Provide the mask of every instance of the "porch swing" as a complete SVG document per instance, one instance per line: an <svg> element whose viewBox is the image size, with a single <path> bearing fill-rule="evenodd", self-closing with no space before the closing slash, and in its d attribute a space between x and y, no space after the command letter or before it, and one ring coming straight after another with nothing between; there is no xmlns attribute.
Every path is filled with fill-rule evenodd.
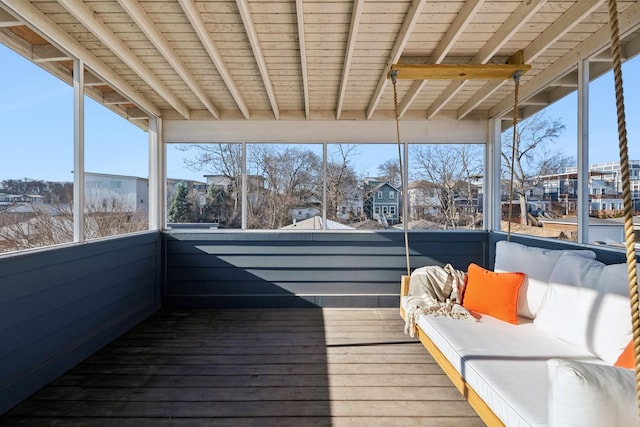
<svg viewBox="0 0 640 427"><path fill-rule="evenodd" d="M631 324L633 353L635 373L635 392L638 412L640 413L640 314L634 231L633 224L633 209L631 197L629 164L621 66L621 54L617 7L616 0L608 0L608 7L618 123L619 151L621 171L624 212L624 228L629 297L631 312ZM405 185L404 171L402 159L398 106L397 79L421 80L435 79L458 80L479 79L483 80L494 79L514 79L513 137L510 173L509 197L511 201L513 193L515 142L518 119L518 97L520 78L522 74L529 70L530 66L524 63L522 52L518 52L505 64L484 64L444 65L440 64L418 65L393 64L388 75L392 83L401 183ZM423 331L417 336L429 352L483 420L489 425L506 425L469 385L448 359ZM411 271L408 238L408 207L405 202L403 210L404 240L407 274L401 277L401 296L408 294ZM507 236L505 240L510 241L511 233L512 204L509 203ZM400 310L402 318L406 315L401 304Z"/></svg>

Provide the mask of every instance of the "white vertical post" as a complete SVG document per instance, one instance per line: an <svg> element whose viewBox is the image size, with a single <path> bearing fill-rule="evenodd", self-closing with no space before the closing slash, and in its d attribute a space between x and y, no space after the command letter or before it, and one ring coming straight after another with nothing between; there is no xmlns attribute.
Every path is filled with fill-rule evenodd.
<svg viewBox="0 0 640 427"><path fill-rule="evenodd" d="M485 169L483 203L484 229L498 231L501 229L501 219L502 215L501 206L501 127L502 123L501 119L490 119L488 122L488 141L485 147Z"/></svg>
<svg viewBox="0 0 640 427"><path fill-rule="evenodd" d="M409 193L408 182L409 184L409 178L408 174L409 168L408 164L409 162L409 145L406 139L403 144L404 151L403 154L404 158L403 167L403 172L404 182L401 183L403 196L402 199L403 207L402 211L403 217L404 231L408 230L408 226L410 218Z"/></svg>
<svg viewBox="0 0 640 427"><path fill-rule="evenodd" d="M322 211L323 229L326 230L327 228L327 174L328 162L327 155L328 151L326 141L323 144L323 157L322 174L323 178L322 181L323 185L322 192Z"/></svg>
<svg viewBox="0 0 640 427"><path fill-rule="evenodd" d="M154 116L150 116L149 121L149 130L148 134L149 142L149 210L148 214L149 224L149 229L154 230L158 230L164 227L164 203L165 167L165 148L161 136L161 119Z"/></svg>
<svg viewBox="0 0 640 427"><path fill-rule="evenodd" d="M589 142L589 122L588 118L589 114L589 59L583 59L578 64L578 103L577 107L578 111L577 124L577 159L578 195L577 217L578 225L578 234L577 239L578 243L589 243L588 231L589 213L589 160L588 156Z"/></svg>
<svg viewBox="0 0 640 427"><path fill-rule="evenodd" d="M247 163L246 142L242 142L242 172L241 211L241 227L243 230L247 229L248 195L248 182Z"/></svg>
<svg viewBox="0 0 640 427"><path fill-rule="evenodd" d="M84 178L85 171L84 166L84 65L83 61L75 58L73 68L74 109L74 159L73 208L73 226L74 242L82 242L85 240L84 226L85 219L84 212L85 203Z"/></svg>

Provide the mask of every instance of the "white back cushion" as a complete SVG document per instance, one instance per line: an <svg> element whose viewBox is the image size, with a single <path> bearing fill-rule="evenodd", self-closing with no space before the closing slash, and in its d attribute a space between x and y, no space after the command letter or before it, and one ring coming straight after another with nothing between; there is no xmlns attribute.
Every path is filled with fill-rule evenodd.
<svg viewBox="0 0 640 427"><path fill-rule="evenodd" d="M518 315L531 319L535 318L547 292L549 278L561 255L565 253L572 253L586 258L595 259L597 254L590 250L553 250L526 246L513 242L501 241L496 243L496 254L494 266L494 272L523 272L526 276L520 289L518 300Z"/></svg>
<svg viewBox="0 0 640 427"><path fill-rule="evenodd" d="M628 291L627 265L623 264L606 265L598 261L584 258L569 254L562 254L549 279L550 285L545 299L534 321L535 325L562 339L587 350L610 364L614 364L632 337L631 314Z"/></svg>
<svg viewBox="0 0 640 427"><path fill-rule="evenodd" d="M548 427L627 427L640 426L636 396L636 387L635 374L633 370L569 360L551 359L547 363L549 385L548 402Z"/></svg>

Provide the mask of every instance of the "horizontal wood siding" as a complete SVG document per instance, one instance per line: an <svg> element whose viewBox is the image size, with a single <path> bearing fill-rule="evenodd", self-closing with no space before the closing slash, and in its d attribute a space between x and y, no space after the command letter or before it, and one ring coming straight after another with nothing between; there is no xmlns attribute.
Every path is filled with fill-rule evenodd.
<svg viewBox="0 0 640 427"><path fill-rule="evenodd" d="M200 233L179 231L165 234L166 279L163 295L165 307L221 308L232 307L398 307L400 276L406 272L403 232L310 232L306 233L240 232ZM450 263L456 268L465 269L471 261L484 265L487 258L487 232L410 232L409 237L410 259L412 268Z"/></svg>
<svg viewBox="0 0 640 427"><path fill-rule="evenodd" d="M0 365L0 414L49 382L160 308L161 260L161 241L159 232L141 234L8 256L0 257Z"/></svg>

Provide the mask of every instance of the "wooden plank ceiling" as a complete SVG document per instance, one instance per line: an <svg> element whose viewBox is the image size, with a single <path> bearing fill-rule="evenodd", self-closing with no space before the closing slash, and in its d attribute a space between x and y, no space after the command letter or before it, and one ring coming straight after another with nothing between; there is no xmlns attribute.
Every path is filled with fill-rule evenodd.
<svg viewBox="0 0 640 427"><path fill-rule="evenodd" d="M458 0L440 1L414 0L275 0L0 0L0 41L64 79L71 82L72 57L80 57L90 71L84 76L89 95L131 120L140 120L150 113L167 119L256 120L298 119L303 120L388 120L393 117L393 89L387 76L393 64L503 64L520 49L531 68L521 79L522 116L528 116L577 88L577 61L591 56L591 78L610 70L608 14L605 0L558 1L554 0ZM511 116L513 80L401 80L397 82L400 118L407 120L432 119L447 111L460 119ZM625 59L640 51L640 1L617 1Z"/></svg>

